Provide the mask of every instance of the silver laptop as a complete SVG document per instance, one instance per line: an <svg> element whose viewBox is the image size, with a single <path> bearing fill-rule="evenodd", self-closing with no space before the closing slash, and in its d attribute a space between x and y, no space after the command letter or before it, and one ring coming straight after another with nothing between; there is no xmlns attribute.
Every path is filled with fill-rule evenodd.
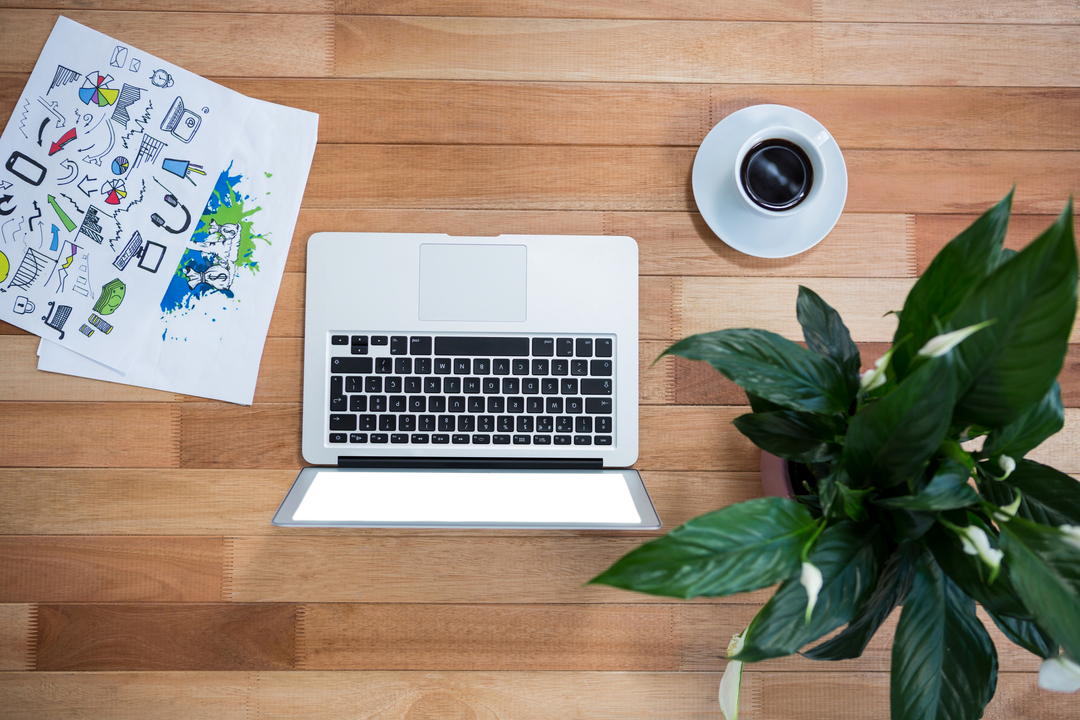
<svg viewBox="0 0 1080 720"><path fill-rule="evenodd" d="M542 236L455 237L435 234L317 233L308 242L304 372L303 457L316 466L303 469L273 520L283 526L585 528L656 528L661 525L637 471L627 469L638 455L638 261L636 242L630 237Z"/></svg>

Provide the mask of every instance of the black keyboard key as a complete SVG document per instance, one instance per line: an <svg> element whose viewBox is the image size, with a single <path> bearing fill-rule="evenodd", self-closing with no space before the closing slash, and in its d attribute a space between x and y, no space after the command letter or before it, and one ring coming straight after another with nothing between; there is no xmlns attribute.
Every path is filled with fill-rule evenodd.
<svg viewBox="0 0 1080 720"><path fill-rule="evenodd" d="M595 379L590 378L581 380L581 394L586 395L612 395L613 384L610 379L599 378Z"/></svg>
<svg viewBox="0 0 1080 720"><path fill-rule="evenodd" d="M540 359L534 359L532 362L532 374L541 376L548 375L550 363L548 360Z"/></svg>
<svg viewBox="0 0 1080 720"><path fill-rule="evenodd" d="M559 390L559 381L555 378L541 378L541 390L542 394L558 394Z"/></svg>
<svg viewBox="0 0 1080 720"><path fill-rule="evenodd" d="M558 376L565 376L569 374L569 362L566 360L557 359L552 361L551 368L551 374Z"/></svg>
<svg viewBox="0 0 1080 720"><path fill-rule="evenodd" d="M572 395L578 393L578 379L563 379L560 384L560 390L562 395Z"/></svg>
<svg viewBox="0 0 1080 720"><path fill-rule="evenodd" d="M467 408L465 396L451 396L447 398L447 411L454 413L464 413Z"/></svg>
<svg viewBox="0 0 1080 720"><path fill-rule="evenodd" d="M390 374L393 369L393 358L387 357L375 358L375 372L381 374Z"/></svg>
<svg viewBox="0 0 1080 720"><path fill-rule="evenodd" d="M472 444L481 444L483 445L490 444L490 436L485 434L477 434L472 436Z"/></svg>
<svg viewBox="0 0 1080 720"><path fill-rule="evenodd" d="M439 358L435 358L434 363L434 372L437 374L450 374L452 370L452 360L449 358L441 357Z"/></svg>
<svg viewBox="0 0 1080 720"><path fill-rule="evenodd" d="M377 413L386 412L387 408L387 397L384 395L376 395L374 396L370 396L369 403L369 411Z"/></svg>
<svg viewBox="0 0 1080 720"><path fill-rule="evenodd" d="M438 417L438 430L441 432L452 432L455 428L455 420L454 416L446 415L442 415Z"/></svg>
<svg viewBox="0 0 1080 720"><path fill-rule="evenodd" d="M553 432L553 418L547 414L543 416L539 416L536 421L536 432L543 433L549 433Z"/></svg>
<svg viewBox="0 0 1080 720"><path fill-rule="evenodd" d="M332 345L349 345L349 339L347 335L332 335L331 342Z"/></svg>
<svg viewBox="0 0 1080 720"><path fill-rule="evenodd" d="M331 414L329 418L329 426L331 430L340 431L353 431L357 429L357 416L352 414Z"/></svg>
<svg viewBox="0 0 1080 720"><path fill-rule="evenodd" d="M369 357L332 357L330 365L332 374L367 374L372 372L373 359Z"/></svg>
<svg viewBox="0 0 1080 720"><path fill-rule="evenodd" d="M407 411L407 403L406 396L402 395L390 395L388 401L388 411L394 413L402 413Z"/></svg>
<svg viewBox="0 0 1080 720"><path fill-rule="evenodd" d="M329 443L347 443L347 433L329 433Z"/></svg>
<svg viewBox="0 0 1080 720"><path fill-rule="evenodd" d="M593 357L593 340L590 338L578 338L576 341L576 355L579 357Z"/></svg>
<svg viewBox="0 0 1080 720"><path fill-rule="evenodd" d="M512 373L517 376L526 375L529 373L530 364L528 359L514 359L512 362Z"/></svg>
<svg viewBox="0 0 1080 720"><path fill-rule="evenodd" d="M481 392L481 382L479 378L473 377L463 378L463 392L467 394L477 394Z"/></svg>
<svg viewBox="0 0 1080 720"><path fill-rule="evenodd" d="M416 421L416 416L412 414L406 414L399 416L398 425L398 429L403 432L414 432L417 430Z"/></svg>
<svg viewBox="0 0 1080 720"><path fill-rule="evenodd" d="M384 392L388 393L399 393L403 392L403 381L401 377L393 376L395 377L386 377L384 384Z"/></svg>
<svg viewBox="0 0 1080 720"><path fill-rule="evenodd" d="M418 418L418 424L417 429L421 432L425 433L434 431L436 428L436 419L434 415L420 415Z"/></svg>
<svg viewBox="0 0 1080 720"><path fill-rule="evenodd" d="M379 431L395 431L397 428L397 419L395 415L384 414L379 416Z"/></svg>
<svg viewBox="0 0 1080 720"><path fill-rule="evenodd" d="M404 355L408 353L408 338L405 336L392 336L390 339L390 351L391 355Z"/></svg>
<svg viewBox="0 0 1080 720"><path fill-rule="evenodd" d="M400 433L391 434L390 439L391 443L398 444L407 444L409 440L408 434Z"/></svg>
<svg viewBox="0 0 1080 720"><path fill-rule="evenodd" d="M375 414L363 414L359 416L359 430L368 431L376 430L377 426L377 419Z"/></svg>
<svg viewBox="0 0 1080 720"><path fill-rule="evenodd" d="M332 375L330 381L330 389L331 411L342 411L346 409L346 398L344 393L345 379L342 375Z"/></svg>
<svg viewBox="0 0 1080 720"><path fill-rule="evenodd" d="M373 443L384 444L388 442L389 438L388 434L382 433L373 433L369 435L370 442Z"/></svg>
<svg viewBox="0 0 1080 720"><path fill-rule="evenodd" d="M424 336L416 336L410 337L409 348L410 355L430 355L432 350L432 338Z"/></svg>
<svg viewBox="0 0 1080 720"><path fill-rule="evenodd" d="M495 418L491 415L480 415L477 419L477 432L486 433L492 433L495 429Z"/></svg>
<svg viewBox="0 0 1080 720"><path fill-rule="evenodd" d="M599 433L608 434L612 433L612 418L605 416L595 417L595 432Z"/></svg>
<svg viewBox="0 0 1080 720"><path fill-rule="evenodd" d="M557 415L563 413L563 399L559 397L546 398L546 412L553 415Z"/></svg>
<svg viewBox="0 0 1080 720"><path fill-rule="evenodd" d="M400 375L406 375L412 373L412 359L408 357L400 357L394 359L394 373Z"/></svg>
<svg viewBox="0 0 1080 720"><path fill-rule="evenodd" d="M517 418L517 432L522 433L530 433L534 431L534 418L528 415L524 415Z"/></svg>
<svg viewBox="0 0 1080 720"><path fill-rule="evenodd" d="M381 393L383 386L383 378L376 376L369 376L365 378L364 387L364 391L368 393Z"/></svg>
<svg viewBox="0 0 1080 720"><path fill-rule="evenodd" d="M470 436L466 434L453 434L452 437L452 444L468 444L470 440Z"/></svg>
<svg viewBox="0 0 1080 720"><path fill-rule="evenodd" d="M521 392L524 394L538 394L540 389L540 383L538 378L524 378L521 382Z"/></svg>
<svg viewBox="0 0 1080 720"><path fill-rule="evenodd" d="M576 359L571 361L571 374L574 376L585 376L589 374L589 365L587 360L582 360Z"/></svg>
<svg viewBox="0 0 1080 720"><path fill-rule="evenodd" d="M362 413L367 411L367 395L352 395L349 400L349 412Z"/></svg>
<svg viewBox="0 0 1080 720"><path fill-rule="evenodd" d="M349 443L368 443L368 435L365 433L351 433L349 436Z"/></svg>
<svg viewBox="0 0 1080 720"><path fill-rule="evenodd" d="M338 395L331 395L330 410L333 412L342 412L348 410L348 400L346 396L342 394Z"/></svg>
<svg viewBox="0 0 1080 720"><path fill-rule="evenodd" d="M376 335L378 336L371 336L371 345L378 346L384 346L388 344L388 336Z"/></svg>
<svg viewBox="0 0 1080 720"><path fill-rule="evenodd" d="M588 397L586 400L586 412L589 414L611 414L613 411L613 403L611 399L606 397Z"/></svg>
<svg viewBox="0 0 1080 720"><path fill-rule="evenodd" d="M448 377L444 379L443 386L443 393L461 393L461 378L457 377Z"/></svg>
<svg viewBox="0 0 1080 720"><path fill-rule="evenodd" d="M592 445L592 437L588 435L574 435L574 445Z"/></svg>
<svg viewBox="0 0 1080 720"><path fill-rule="evenodd" d="M551 437L547 435L533 435L533 444L538 445L551 445Z"/></svg>
<svg viewBox="0 0 1080 720"><path fill-rule="evenodd" d="M432 362L431 358L425 357L420 358L416 358L414 362L414 372L419 375L426 375L431 373L432 369Z"/></svg>
<svg viewBox="0 0 1080 720"><path fill-rule="evenodd" d="M510 375L510 363L509 359L504 358L492 360L492 372L496 375Z"/></svg>
<svg viewBox="0 0 1080 720"><path fill-rule="evenodd" d="M502 383L502 394L506 395L519 393L519 382L518 378L503 378Z"/></svg>
<svg viewBox="0 0 1080 720"><path fill-rule="evenodd" d="M556 418L556 432L565 433L573 432L573 418L562 416Z"/></svg>
<svg viewBox="0 0 1080 720"><path fill-rule="evenodd" d="M525 409L525 405L524 398L520 396L513 396L506 398L506 402L507 412L512 413L523 413Z"/></svg>
<svg viewBox="0 0 1080 720"><path fill-rule="evenodd" d="M416 444L428 444L429 440L429 435L420 433L415 433L410 436L411 443Z"/></svg>
<svg viewBox="0 0 1080 720"><path fill-rule="evenodd" d="M466 358L455 358L453 366L453 373L459 375L467 375L472 372L470 359Z"/></svg>
<svg viewBox="0 0 1080 720"><path fill-rule="evenodd" d="M575 433L592 433L592 418L588 416L583 416L575 419Z"/></svg>
<svg viewBox="0 0 1080 720"><path fill-rule="evenodd" d="M497 430L502 433L513 432L514 424L514 418L510 416L499 416L497 419Z"/></svg>
<svg viewBox="0 0 1080 720"><path fill-rule="evenodd" d="M550 357L554 355L554 338L532 338L532 355L538 357Z"/></svg>
<svg viewBox="0 0 1080 720"><path fill-rule="evenodd" d="M433 444L449 444L450 440L450 436L447 434L435 434L430 437Z"/></svg>
<svg viewBox="0 0 1080 720"><path fill-rule="evenodd" d="M556 354L560 357L573 357L573 338L559 338L556 342Z"/></svg>
<svg viewBox="0 0 1080 720"><path fill-rule="evenodd" d="M579 414L583 412L583 403L581 397L569 397L565 399L565 412L572 414Z"/></svg>
<svg viewBox="0 0 1080 720"><path fill-rule="evenodd" d="M345 379L345 390L349 393L359 393L364 392L364 376L347 376Z"/></svg>
<svg viewBox="0 0 1080 720"><path fill-rule="evenodd" d="M526 410L528 413L537 414L544 412L544 398L538 397L528 397L526 400Z"/></svg>
<svg viewBox="0 0 1080 720"><path fill-rule="evenodd" d="M482 390L484 394L498 394L500 391L500 382L498 378L488 377L482 378Z"/></svg>
<svg viewBox="0 0 1080 720"><path fill-rule="evenodd" d="M487 412L494 414L505 413L505 398L498 396L496 397L491 397L487 398Z"/></svg>
<svg viewBox="0 0 1080 720"><path fill-rule="evenodd" d="M423 392L423 380L419 377L414 376L404 378L404 391L409 394L417 394Z"/></svg>
<svg viewBox="0 0 1080 720"><path fill-rule="evenodd" d="M572 444L572 437L569 435L554 435L554 445L568 445Z"/></svg>
<svg viewBox="0 0 1080 720"><path fill-rule="evenodd" d="M473 413L483 413L485 410L485 399L482 397L469 397L467 401L468 407L468 412Z"/></svg>
<svg viewBox="0 0 1080 720"><path fill-rule="evenodd" d="M492 438L493 444L510 444L511 440L510 435L494 435Z"/></svg>
<svg viewBox="0 0 1080 720"><path fill-rule="evenodd" d="M611 338L599 338L596 340L595 355L597 357L604 357L608 358L613 357L613 347Z"/></svg>
<svg viewBox="0 0 1080 720"><path fill-rule="evenodd" d="M475 428L475 416L469 415L463 415L457 418L457 429L459 433L474 432Z"/></svg>
<svg viewBox="0 0 1080 720"><path fill-rule="evenodd" d="M488 359L473 359L473 373L479 375L486 375L491 373L491 361Z"/></svg>
<svg viewBox="0 0 1080 720"><path fill-rule="evenodd" d="M442 379L438 377L424 377L424 392L430 394L442 393Z"/></svg>
<svg viewBox="0 0 1080 720"><path fill-rule="evenodd" d="M531 444L531 437L528 435L513 435L513 444L518 445L527 445Z"/></svg>
<svg viewBox="0 0 1080 720"><path fill-rule="evenodd" d="M529 353L529 338L520 337L437 337L435 339L435 353L441 355L466 356L485 356L504 355L514 357L527 357Z"/></svg>
<svg viewBox="0 0 1080 720"><path fill-rule="evenodd" d="M610 435L598 435L594 437L594 441L596 445L612 445L612 439Z"/></svg>
<svg viewBox="0 0 1080 720"><path fill-rule="evenodd" d="M367 336L354 335L351 339L351 355L368 355L368 340Z"/></svg>
<svg viewBox="0 0 1080 720"><path fill-rule="evenodd" d="M612 361L605 359L599 359L589 361L589 374L593 376L604 377L608 377L612 375Z"/></svg>
<svg viewBox="0 0 1080 720"><path fill-rule="evenodd" d="M441 413L446 412L446 400L445 396L431 396L428 401L428 412L437 413Z"/></svg>

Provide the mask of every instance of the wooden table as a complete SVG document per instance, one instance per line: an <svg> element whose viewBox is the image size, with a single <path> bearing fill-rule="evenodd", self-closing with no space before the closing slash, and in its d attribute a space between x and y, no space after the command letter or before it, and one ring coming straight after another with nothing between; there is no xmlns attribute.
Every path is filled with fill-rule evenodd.
<svg viewBox="0 0 1080 720"><path fill-rule="evenodd" d="M249 95L320 113L320 139L251 408L36 372L37 338L0 323L0 718L141 718L719 718L717 690L729 636L745 627L768 593L707 602L676 602L581 584L649 536L620 533L301 531L273 528L269 520L299 468L305 240L315 231L627 234L640 245L641 471L668 529L700 513L760 495L757 452L729 423L746 409L744 395L710 370L680 360L648 365L668 343L693 332L736 326L764 327L797 339L796 286L806 283L842 312L869 365L891 338L893 310L939 246L1017 184L1010 247L1030 241L1080 188L1080 8L1074 0L967 2L843 0L530 0L255 0L229 5L210 0L0 0L0 112L6 122L58 12ZM695 211L689 178L697 147L709 129L733 110L759 103L783 103L809 112L831 130L844 152L851 183L845 213L819 246L791 259L765 261L736 253L715 237ZM887 718L889 642L892 624L858 660L828 665L792 657L746 668L742 718ZM1080 698L1036 689L1037 661L993 631L1003 670L988 718L1076 719ZM1080 382L1074 349L1062 377L1068 425L1034 455L1070 473L1080 473Z"/></svg>

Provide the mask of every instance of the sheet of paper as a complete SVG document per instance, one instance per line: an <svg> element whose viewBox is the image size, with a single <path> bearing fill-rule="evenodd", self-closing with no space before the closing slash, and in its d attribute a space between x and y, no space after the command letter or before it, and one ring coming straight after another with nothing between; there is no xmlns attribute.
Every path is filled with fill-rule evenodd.
<svg viewBox="0 0 1080 720"><path fill-rule="evenodd" d="M317 115L256 100L255 110L251 113L201 216L193 221L194 233L189 236L181 257L170 266L170 285L158 296L156 320L143 336L137 356L124 376L48 341L42 341L39 348L39 369L248 404L253 400L260 361L317 140Z"/></svg>
<svg viewBox="0 0 1080 720"><path fill-rule="evenodd" d="M160 315L158 304L213 187L255 104L253 100L61 16L55 25L0 141L0 318L119 371L127 370L152 322Z"/></svg>

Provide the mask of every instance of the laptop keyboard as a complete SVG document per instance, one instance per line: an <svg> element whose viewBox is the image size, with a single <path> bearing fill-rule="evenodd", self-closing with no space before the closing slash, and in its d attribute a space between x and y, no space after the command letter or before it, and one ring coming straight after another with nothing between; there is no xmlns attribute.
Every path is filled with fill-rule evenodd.
<svg viewBox="0 0 1080 720"><path fill-rule="evenodd" d="M426 446L436 445L527 446L612 446L614 435L614 337L597 336L472 336L349 334L331 335L329 443L346 445L387 444Z"/></svg>

